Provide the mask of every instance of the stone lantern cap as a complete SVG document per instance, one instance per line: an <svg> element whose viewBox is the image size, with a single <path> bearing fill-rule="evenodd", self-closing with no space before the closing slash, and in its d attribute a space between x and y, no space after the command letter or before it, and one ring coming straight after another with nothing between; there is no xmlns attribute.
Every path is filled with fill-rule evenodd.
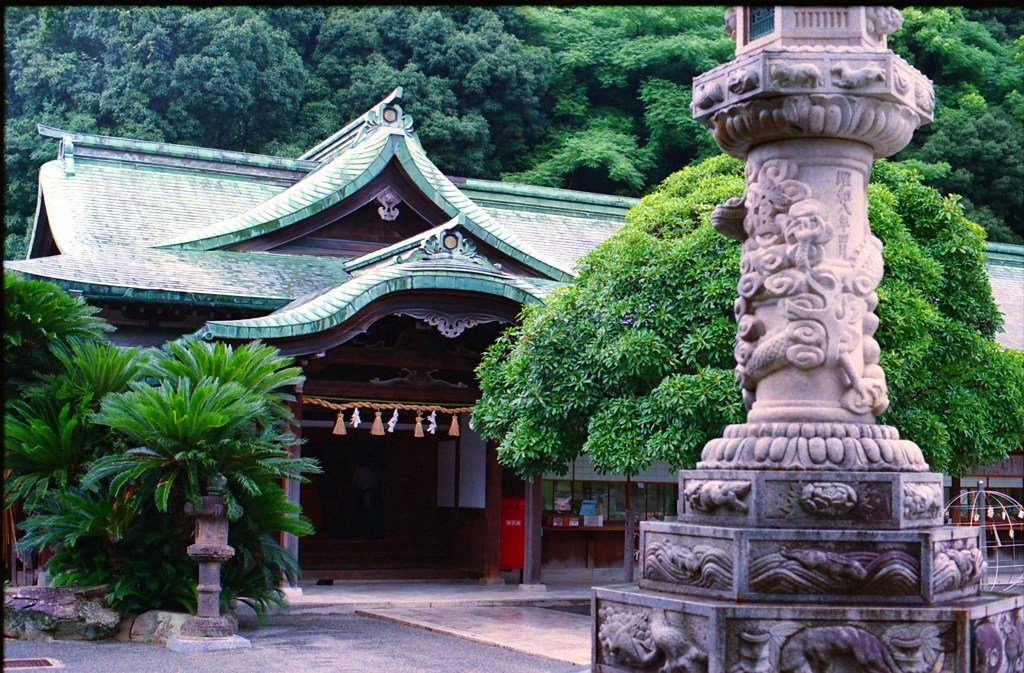
<svg viewBox="0 0 1024 673"><path fill-rule="evenodd" d="M876 158L891 155L907 143L914 128L933 121L935 102L931 81L886 47L886 37L903 23L898 10L884 7L786 7L764 8L737 7L729 10L725 27L737 41L736 58L694 79L691 109L694 118L713 130L723 150L742 159L753 144L792 137L848 137L871 145ZM755 10L773 9L771 31L750 41L750 21ZM735 119L741 107L745 118Z"/></svg>
<svg viewBox="0 0 1024 673"><path fill-rule="evenodd" d="M881 52L887 50L886 37L902 27L902 17L894 7L874 6L736 6L726 11L725 28L737 43L736 56L757 49L772 49L807 46L834 46L857 47Z"/></svg>

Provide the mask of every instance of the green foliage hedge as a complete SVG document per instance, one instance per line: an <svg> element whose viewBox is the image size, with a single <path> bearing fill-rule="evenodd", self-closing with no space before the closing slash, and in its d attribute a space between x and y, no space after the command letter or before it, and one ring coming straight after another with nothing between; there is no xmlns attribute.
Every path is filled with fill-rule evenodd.
<svg viewBox="0 0 1024 673"><path fill-rule="evenodd" d="M499 460L525 477L565 469L577 454L588 453L600 470L633 475L658 459L677 467L693 467L704 443L745 417L738 384L733 380L734 300L739 274L740 245L711 230L710 210L744 190L743 163L720 155L673 174L629 213L626 227L583 259L574 285L556 291L545 306L525 309L520 326L508 330L486 354L477 372L483 393L474 413L474 424L483 434L500 443ZM1001 325L984 269L984 232L966 218L957 197L945 197L923 183L920 175L897 164L877 161L869 191L869 216L875 233L883 242L886 274L878 289L880 326L876 334L889 384L890 410L880 418L920 445L933 469L959 475L967 466L999 460L1024 440L1024 355L998 346L991 338Z"/></svg>

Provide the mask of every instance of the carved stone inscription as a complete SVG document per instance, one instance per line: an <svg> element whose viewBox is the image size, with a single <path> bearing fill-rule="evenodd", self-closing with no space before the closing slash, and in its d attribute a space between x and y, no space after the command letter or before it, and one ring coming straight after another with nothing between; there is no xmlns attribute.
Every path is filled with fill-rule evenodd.
<svg viewBox="0 0 1024 673"><path fill-rule="evenodd" d="M778 543L765 541L751 544L749 555L749 586L754 592L770 594L855 594L877 596L919 596L921 579L919 563L909 548L893 545L885 549L863 549L863 544L842 542L829 543L821 542L790 543L781 547Z"/></svg>
<svg viewBox="0 0 1024 673"><path fill-rule="evenodd" d="M890 482L864 482L852 483L769 480L766 484L765 501L765 510L767 519L800 519L820 521L834 520L885 521L892 517Z"/></svg>
<svg viewBox="0 0 1024 673"><path fill-rule="evenodd" d="M643 579L673 583L708 589L728 590L732 587L734 570L732 558L728 550L714 544L717 540L692 538L679 536L663 537L650 536L645 543L643 561Z"/></svg>
<svg viewBox="0 0 1024 673"><path fill-rule="evenodd" d="M706 673L708 667L707 644L707 624L705 619L667 610L602 602L598 609L598 628L599 662L631 669L664 673Z"/></svg>
<svg viewBox="0 0 1024 673"><path fill-rule="evenodd" d="M792 621L769 621L735 620L727 626L726 673L818 673L838 671L845 673L937 673L948 669L946 663L947 653L953 651L956 635L952 624L920 623L895 624L877 623L838 624L834 623L809 625Z"/></svg>

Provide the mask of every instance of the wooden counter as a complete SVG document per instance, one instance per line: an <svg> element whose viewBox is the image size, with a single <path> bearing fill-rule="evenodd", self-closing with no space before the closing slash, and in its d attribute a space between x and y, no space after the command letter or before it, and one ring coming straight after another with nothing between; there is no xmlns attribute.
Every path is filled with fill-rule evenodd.
<svg viewBox="0 0 1024 673"><path fill-rule="evenodd" d="M543 527L541 563L544 568L610 568L619 567L623 564L624 526L620 525L608 526L547 526Z"/></svg>

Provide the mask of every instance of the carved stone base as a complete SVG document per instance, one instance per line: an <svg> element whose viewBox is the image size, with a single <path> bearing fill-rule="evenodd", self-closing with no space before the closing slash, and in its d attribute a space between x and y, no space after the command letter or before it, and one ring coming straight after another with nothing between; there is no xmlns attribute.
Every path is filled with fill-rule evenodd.
<svg viewBox="0 0 1024 673"><path fill-rule="evenodd" d="M685 470L679 472L680 497L678 508L679 522L776 528L855 529L874 530L936 527L943 523L943 476L935 473L847 472L792 470Z"/></svg>
<svg viewBox="0 0 1024 673"><path fill-rule="evenodd" d="M985 566L976 531L968 527L870 531L743 528L662 522L641 523L641 587L652 590L745 601L827 602L834 604L875 604L920 605L978 594Z"/></svg>
<svg viewBox="0 0 1024 673"><path fill-rule="evenodd" d="M189 638L228 638L235 635L235 625L231 620L223 616L211 617L194 616L183 623L180 632L181 636Z"/></svg>
<svg viewBox="0 0 1024 673"><path fill-rule="evenodd" d="M768 604L748 604L671 596L629 586L596 588L591 611L595 618L592 670L596 673L825 673L1021 673L1024 669L1024 597L990 594L924 607L888 607Z"/></svg>
<svg viewBox="0 0 1024 673"><path fill-rule="evenodd" d="M701 469L849 470L856 471L927 472L928 466L919 447L911 441L900 439L897 428L883 425L822 422L763 422L728 425L722 437L711 440L704 447L701 460L696 466Z"/></svg>

